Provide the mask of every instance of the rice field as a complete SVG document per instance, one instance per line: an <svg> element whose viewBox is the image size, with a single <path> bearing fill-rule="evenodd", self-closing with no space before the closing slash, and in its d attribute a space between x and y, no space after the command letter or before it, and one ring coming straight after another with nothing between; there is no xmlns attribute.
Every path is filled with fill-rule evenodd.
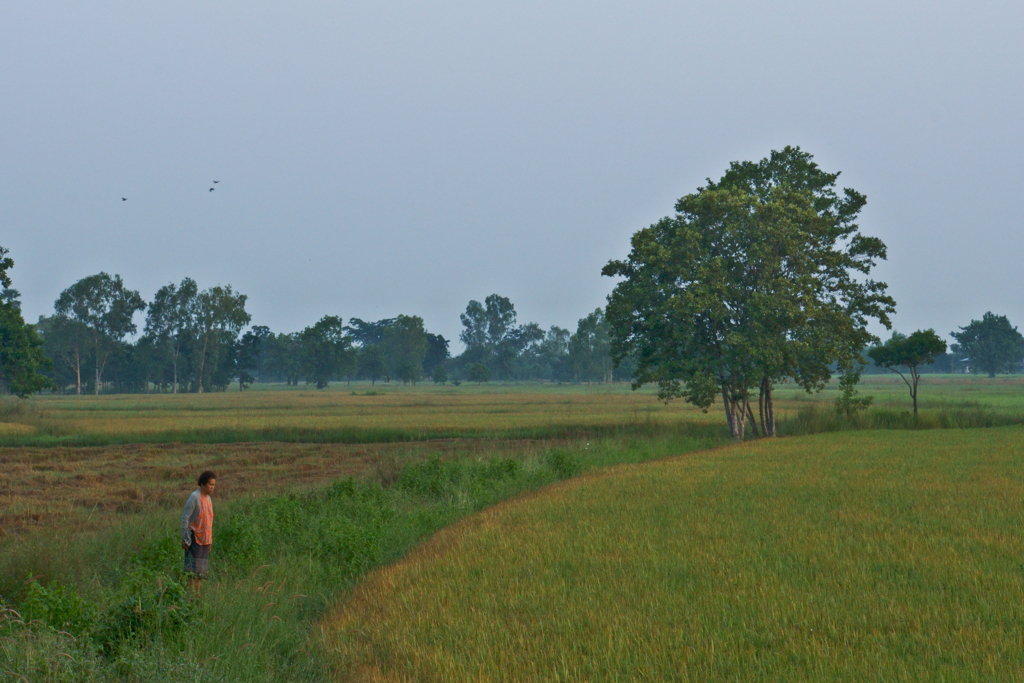
<svg viewBox="0 0 1024 683"><path fill-rule="evenodd" d="M369 442L476 437L545 437L581 430L708 420L712 417L679 402L664 406L650 391L632 392L626 384L609 387L561 387L527 386L439 388L423 385L355 390L259 390L214 394L75 396L47 396L32 398L32 409L21 415L5 417L12 426L0 432L0 443L12 445L93 445L140 442L194 442L221 443L272 441L365 443Z"/></svg>
<svg viewBox="0 0 1024 683"><path fill-rule="evenodd" d="M333 652L339 681L579 681L666 680L821 681L1020 680L1024 661L1024 428L842 433L748 443L662 461L597 471L484 511L442 531L397 564L376 571L324 619L325 642Z"/></svg>
<svg viewBox="0 0 1024 683"><path fill-rule="evenodd" d="M653 387L634 392L627 384L601 385L503 384L451 387L352 384L336 384L324 392L303 388L263 387L239 393L72 396L39 396L15 409L10 399L0 406L0 446L93 446L130 443L237 443L242 442L369 443L448 438L558 438L590 433L698 423L719 426L724 420L717 404L707 414L678 400L666 405L658 401ZM1003 417L1024 418L1024 377L980 378L960 376L925 376L919 395L923 413L959 406L981 407ZM893 376L868 376L862 381L861 394L875 396L876 407L908 414L911 404L901 381ZM777 389L777 415L781 421L810 405L828 407L838 394L833 386L818 394L808 394L789 384Z"/></svg>

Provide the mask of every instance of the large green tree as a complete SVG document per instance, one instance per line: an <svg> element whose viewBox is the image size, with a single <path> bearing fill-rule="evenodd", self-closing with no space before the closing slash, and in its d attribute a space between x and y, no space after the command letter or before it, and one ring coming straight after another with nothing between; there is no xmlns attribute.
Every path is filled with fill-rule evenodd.
<svg viewBox="0 0 1024 683"><path fill-rule="evenodd" d="M62 391L71 383L75 384L76 394L82 394L83 370L88 371L88 355L89 329L78 321L56 315L51 316L40 316L36 328L44 342L44 353L53 363L52 377Z"/></svg>
<svg viewBox="0 0 1024 683"><path fill-rule="evenodd" d="M449 358L449 342L442 335L430 333L427 333L427 351L423 363L423 373L428 376L433 376L437 368L443 367Z"/></svg>
<svg viewBox="0 0 1024 683"><path fill-rule="evenodd" d="M34 327L25 323L16 296L9 296L0 301L0 382L12 393L23 398L52 385L43 372L51 367L50 361L43 355L43 342L38 336ZM12 283L7 271L15 265L6 248L0 247L0 283L6 292L16 291L9 288Z"/></svg>
<svg viewBox="0 0 1024 683"><path fill-rule="evenodd" d="M958 341L958 351L968 357L972 373L984 373L993 379L997 373L1011 373L1024 361L1024 337L1005 317L988 312L983 315L982 320L973 320L958 332L952 332L951 336Z"/></svg>
<svg viewBox="0 0 1024 683"><path fill-rule="evenodd" d="M231 348L230 359L231 372L237 379L240 392L258 379L263 353L264 342L273 335L267 326L254 326L243 334Z"/></svg>
<svg viewBox="0 0 1024 683"><path fill-rule="evenodd" d="M94 393L98 394L102 385L103 371L110 356L128 335L135 333L137 328L133 320L134 314L146 308L146 304L138 292L127 288L119 275L110 275L103 272L82 279L63 291L55 303L55 313L72 329L85 331L89 338L95 375Z"/></svg>
<svg viewBox="0 0 1024 683"><path fill-rule="evenodd" d="M423 320L418 316L399 315L393 324L386 329L381 346L389 376L405 383L418 381L423 374L423 362L427 354L428 340L423 324Z"/></svg>
<svg viewBox="0 0 1024 683"><path fill-rule="evenodd" d="M853 189L836 190L837 175L823 172L808 153L789 146L758 162L734 162L722 178L678 200L675 214L633 235L630 257L604 266L604 275L621 278L609 298L607 316L612 328L612 355L620 362L631 355L635 360L634 387L657 382L662 399L680 397L706 410L720 395L732 437L742 438L747 420L759 434L774 435L773 387L790 377L808 392L822 388L830 378L833 365L848 365L873 338L866 326L872 317L888 327L895 304L882 284L867 277L878 260L885 258L885 246L879 239L861 234L856 218L867 200ZM759 413L756 419L751 405L756 390Z"/></svg>
<svg viewBox="0 0 1024 683"><path fill-rule="evenodd" d="M184 278L179 286L171 283L160 288L156 293L147 313L145 334L153 339L153 345L163 350L171 365L172 375L172 393L178 393L179 381L179 367L182 357L183 350L194 344L197 332L195 315L199 291L196 282L190 278Z"/></svg>
<svg viewBox="0 0 1024 683"><path fill-rule="evenodd" d="M461 359L464 364L478 362L487 365L500 379L509 379L514 373L517 360L527 347L544 339L544 332L535 322L517 327L515 307L508 298L495 294L487 296L483 304L475 300L469 302L465 312L459 316L464 328L459 337L465 347Z"/></svg>
<svg viewBox="0 0 1024 683"><path fill-rule="evenodd" d="M279 333L267 336L263 341L262 345L263 355L262 370L266 378L283 379L289 386L298 384L299 380L303 373L301 354L300 333ZM261 382L265 379L261 375Z"/></svg>
<svg viewBox="0 0 1024 683"><path fill-rule="evenodd" d="M357 354L357 361L356 372L361 378L371 380L371 384L375 385L376 381L385 376L387 372L387 368L384 355L381 344L366 344L359 347Z"/></svg>
<svg viewBox="0 0 1024 683"><path fill-rule="evenodd" d="M339 378L354 358L351 340L345 333L343 320L336 316L324 316L320 321L304 330L300 335L304 371L307 383L315 383L318 390L327 387L330 381Z"/></svg>
<svg viewBox="0 0 1024 683"><path fill-rule="evenodd" d="M234 292L230 285L224 286L217 285L201 292L196 296L194 306L194 317L197 340L196 349L198 366L196 381L198 394L204 392L204 384L211 384L218 369L218 364L227 361L228 352L237 339L242 328L250 322L251 316L245 311L246 295Z"/></svg>
<svg viewBox="0 0 1024 683"><path fill-rule="evenodd" d="M937 356L945 353L947 346L931 328L927 330L919 330L907 336L894 332L892 336L885 344L868 350L868 355L875 364L898 374L907 385L912 401L914 418L918 418L918 390L920 379L920 367L934 363Z"/></svg>
<svg viewBox="0 0 1024 683"><path fill-rule="evenodd" d="M610 326L606 320L602 309L598 309L578 321L577 331L571 337L569 343L569 356L576 381L592 381L611 382L613 369L611 350Z"/></svg>

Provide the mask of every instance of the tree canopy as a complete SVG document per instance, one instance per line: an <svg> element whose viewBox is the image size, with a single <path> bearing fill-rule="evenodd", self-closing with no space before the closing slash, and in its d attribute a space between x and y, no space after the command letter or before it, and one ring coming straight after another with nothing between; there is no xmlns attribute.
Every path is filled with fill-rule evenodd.
<svg viewBox="0 0 1024 683"><path fill-rule="evenodd" d="M43 354L43 343L33 326L26 324L21 314L17 296L8 294L17 290L10 289L12 281L7 271L14 266L14 261L8 255L8 250L0 245L0 285L7 296L0 300L0 382L12 393L23 398L50 386L51 382L42 372L50 367L51 363Z"/></svg>
<svg viewBox="0 0 1024 683"><path fill-rule="evenodd" d="M907 385L912 400L914 417L918 417L918 388L920 380L920 367L933 362L938 355L945 353L947 346L931 328L927 330L919 330L907 336L894 332L892 336L884 345L875 347L868 351L869 356L875 364L898 374Z"/></svg>
<svg viewBox="0 0 1024 683"><path fill-rule="evenodd" d="M341 376L347 366L354 363L354 354L350 337L346 336L342 319L336 316L324 316L320 321L304 330L300 336L303 352L303 365L307 382L315 384L318 390L327 387L330 381Z"/></svg>
<svg viewBox="0 0 1024 683"><path fill-rule="evenodd" d="M766 436L774 434L772 387L790 377L807 391L819 390L830 378L834 364L849 365L873 337L867 330L868 321L875 318L888 328L895 303L886 293L886 285L866 277L887 251L880 239L862 234L855 220L867 200L853 189L836 190L837 174L824 173L800 148L787 147L758 162L734 162L722 178L678 200L675 213L634 234L628 259L608 262L602 274L620 279L609 298L607 317L611 327L613 357L618 361L632 355L638 363L633 386L656 382L663 400L679 397L706 410L721 395L732 436L742 438L746 421ZM752 391L758 387L759 425L751 408Z"/></svg>
<svg viewBox="0 0 1024 683"><path fill-rule="evenodd" d="M1024 359L1024 336L1012 325L1006 317L987 312L980 320L972 320L967 326L959 328L960 332L952 332L951 336L957 340L959 351L968 357L972 373L986 373L991 379L998 373L1009 373L1015 371Z"/></svg>
<svg viewBox="0 0 1024 683"><path fill-rule="evenodd" d="M103 272L82 279L63 291L55 303L56 315L69 323L70 327L75 328L88 336L92 353L93 366L95 374L94 393L98 394L102 385L103 372L108 359L125 337L136 332L136 326L133 319L135 313L145 309L146 305L139 292L127 288L119 275L110 275Z"/></svg>

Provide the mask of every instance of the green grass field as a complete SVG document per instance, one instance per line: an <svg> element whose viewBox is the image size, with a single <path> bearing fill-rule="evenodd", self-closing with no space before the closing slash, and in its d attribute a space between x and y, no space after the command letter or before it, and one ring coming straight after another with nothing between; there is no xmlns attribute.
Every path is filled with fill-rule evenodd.
<svg viewBox="0 0 1024 683"><path fill-rule="evenodd" d="M308 443L381 443L443 438L556 438L697 422L718 425L724 420L717 404L707 414L678 400L667 405L657 401L652 386L634 392L625 382L611 385L493 384L438 387L427 383L413 386L336 383L325 391L269 386L240 393L73 396L40 396L25 404L10 400L0 402L0 446L97 446L134 443L206 443L279 442ZM924 378L920 393L921 409L927 423L928 416L951 410L985 413L995 420L1024 420L1024 377L982 378L932 375ZM875 396L875 410L894 415L909 415L910 403L904 384L893 375L865 376L860 393ZM838 394L834 384L820 393L808 394L790 383L777 388L777 416L782 422L810 406L829 407Z"/></svg>
<svg viewBox="0 0 1024 683"><path fill-rule="evenodd" d="M752 443L658 462L600 471L487 510L443 531L398 564L375 572L327 618L329 639L344 677L355 680L496 681L742 680L747 681L1014 680L1024 671L1024 429L841 434Z"/></svg>
<svg viewBox="0 0 1024 683"><path fill-rule="evenodd" d="M854 420L836 416L833 388L812 396L785 385L777 391L780 434L801 436L729 445L721 411L658 403L653 391L631 392L628 385L334 386L324 392L278 387L206 395L56 396L0 401L0 680L81 681L559 680L823 680L1004 679L1020 661L1021 534L1020 434L1024 434L1024 380L926 376L921 389L921 419L913 422L905 389L896 377L865 377L860 393L875 395L875 406ZM199 470L212 466L219 473L213 575L199 601L184 588L175 534L180 508Z"/></svg>

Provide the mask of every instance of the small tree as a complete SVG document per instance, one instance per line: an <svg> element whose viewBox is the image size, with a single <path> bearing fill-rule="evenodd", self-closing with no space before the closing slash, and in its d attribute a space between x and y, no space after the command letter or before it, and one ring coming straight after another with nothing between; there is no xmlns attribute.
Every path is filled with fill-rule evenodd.
<svg viewBox="0 0 1024 683"><path fill-rule="evenodd" d="M961 327L959 332L954 332L950 335L957 340L959 351L970 357L970 366L973 373L987 373L991 379L998 373L1012 372L1024 357L1024 336L1013 327L1005 316L999 316L987 311L981 321L973 320L967 327Z"/></svg>
<svg viewBox="0 0 1024 683"><path fill-rule="evenodd" d="M435 384L439 384L444 385L448 381L448 377L447 372L444 365L438 365L435 369L432 377Z"/></svg>
<svg viewBox="0 0 1024 683"><path fill-rule="evenodd" d="M840 397L835 400L836 411L848 418L855 414L865 410L873 403L873 396L858 397L857 385L862 377L863 366L844 368L839 379Z"/></svg>
<svg viewBox="0 0 1024 683"><path fill-rule="evenodd" d="M934 362L935 358L946 351L947 345L931 328L927 330L919 330L908 336L894 332L891 338L884 345L869 349L868 354L875 364L898 374L907 385L912 399L914 418L918 417L918 387L920 379L919 368ZM904 368L905 372L899 369Z"/></svg>
<svg viewBox="0 0 1024 683"><path fill-rule="evenodd" d="M470 381L476 381L478 384L489 381L491 376L490 370L484 363L471 363L465 367L465 372L466 378Z"/></svg>

